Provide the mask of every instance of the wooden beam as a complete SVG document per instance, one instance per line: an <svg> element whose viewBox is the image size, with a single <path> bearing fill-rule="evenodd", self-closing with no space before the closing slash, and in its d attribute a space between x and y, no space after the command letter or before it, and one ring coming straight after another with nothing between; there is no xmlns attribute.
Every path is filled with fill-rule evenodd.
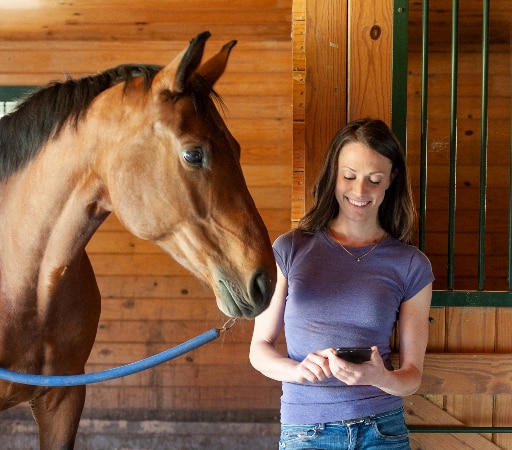
<svg viewBox="0 0 512 450"><path fill-rule="evenodd" d="M463 353L426 353L422 383L416 394L465 395L482 395L509 394L512 386L512 353L477 353L473 354ZM393 366L398 368L398 355L394 354L392 358Z"/></svg>
<svg viewBox="0 0 512 450"><path fill-rule="evenodd" d="M306 5L305 58L306 63L305 92L305 127L304 131L305 153L304 164L305 210L309 209L312 203L312 189L325 158L329 144L336 133L347 122L346 113L347 91L346 87L347 45L347 2L335 0L326 1L322 0L308 0Z"/></svg>

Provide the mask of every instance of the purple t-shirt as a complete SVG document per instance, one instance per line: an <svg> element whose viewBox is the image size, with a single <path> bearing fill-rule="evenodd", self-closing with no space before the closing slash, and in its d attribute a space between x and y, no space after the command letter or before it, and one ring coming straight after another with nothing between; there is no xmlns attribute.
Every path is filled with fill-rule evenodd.
<svg viewBox="0 0 512 450"><path fill-rule="evenodd" d="M308 235L296 230L287 233L279 237L274 244L274 253L278 264L288 283L288 291L284 317L287 348L289 357L300 362L311 352L330 347L377 346L388 369L393 370L390 361L390 340L401 302L410 299L434 279L430 263L426 256L415 247L407 245L392 237L388 236L370 253L359 262L334 242L325 229L313 235ZM283 394L281 398L281 423L286 424L310 424L346 420L378 414L400 408L403 404L402 398L388 394L378 388L370 386L350 386L332 377L324 381L313 383L283 383ZM364 255L372 246L348 249L356 256Z"/></svg>

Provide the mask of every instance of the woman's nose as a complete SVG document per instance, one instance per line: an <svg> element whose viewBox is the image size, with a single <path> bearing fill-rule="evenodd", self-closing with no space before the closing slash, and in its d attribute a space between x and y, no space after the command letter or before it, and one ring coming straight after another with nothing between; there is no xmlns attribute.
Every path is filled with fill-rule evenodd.
<svg viewBox="0 0 512 450"><path fill-rule="evenodd" d="M352 187L352 191L357 194L362 195L365 193L365 188L366 190L365 180L363 179L355 179L353 182Z"/></svg>

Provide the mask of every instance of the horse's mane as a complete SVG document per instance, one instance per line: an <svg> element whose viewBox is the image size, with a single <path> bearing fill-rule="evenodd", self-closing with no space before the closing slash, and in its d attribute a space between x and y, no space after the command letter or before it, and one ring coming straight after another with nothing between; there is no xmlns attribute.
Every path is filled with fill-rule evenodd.
<svg viewBox="0 0 512 450"><path fill-rule="evenodd" d="M154 77L161 67L156 65L122 65L97 74L77 79L69 79L63 82L54 82L30 95L12 112L0 119L0 180L4 179L17 170L37 154L40 148L52 138L57 136L66 123L71 122L75 127L86 112L93 99L102 92L114 85L121 82L125 81L125 88L134 77L143 76L145 90L149 88Z"/></svg>

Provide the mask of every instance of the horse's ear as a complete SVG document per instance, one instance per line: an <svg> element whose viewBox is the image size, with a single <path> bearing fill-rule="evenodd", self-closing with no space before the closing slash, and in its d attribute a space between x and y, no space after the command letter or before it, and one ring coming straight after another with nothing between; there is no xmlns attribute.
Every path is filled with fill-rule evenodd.
<svg viewBox="0 0 512 450"><path fill-rule="evenodd" d="M184 92L188 78L196 70L200 63L202 58L206 40L212 35L207 31L201 33L191 40L188 48L179 54L171 63L166 66L158 73L153 82L154 87L156 85L159 91L166 89L179 93Z"/></svg>
<svg viewBox="0 0 512 450"><path fill-rule="evenodd" d="M173 91L180 92L184 92L187 81L190 76L200 64L203 54L206 40L212 35L207 31L196 36L195 38L191 40L190 44L180 62L176 74L174 82Z"/></svg>
<svg viewBox="0 0 512 450"><path fill-rule="evenodd" d="M233 40L226 44L222 47L221 51L201 65L197 71L202 77L206 80L211 88L220 77L224 71L226 67L229 56L232 48L236 45L237 41Z"/></svg>

